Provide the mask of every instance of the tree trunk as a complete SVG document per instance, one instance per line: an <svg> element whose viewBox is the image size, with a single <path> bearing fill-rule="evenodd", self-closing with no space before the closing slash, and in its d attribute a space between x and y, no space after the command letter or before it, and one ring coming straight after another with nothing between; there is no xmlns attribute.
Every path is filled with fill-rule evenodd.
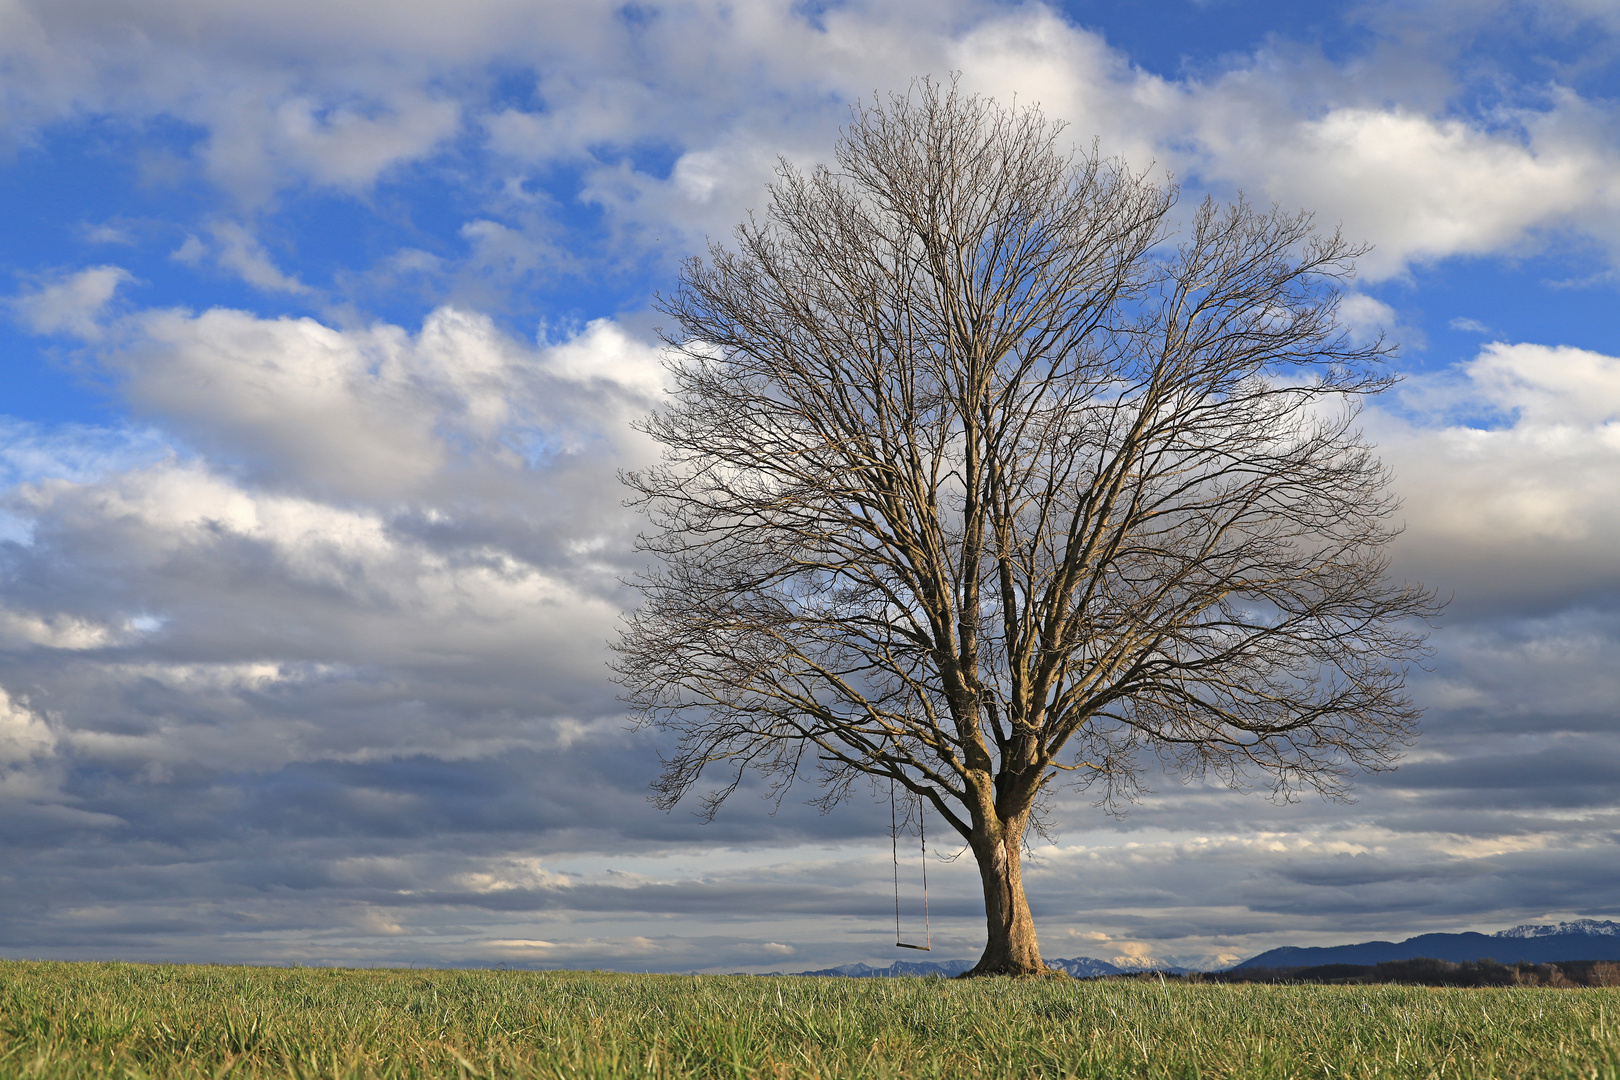
<svg viewBox="0 0 1620 1080"><path fill-rule="evenodd" d="M1025 819L1021 817L1014 821L983 827L970 843L979 867L984 893L987 924L987 944L979 962L966 974L970 976L993 975L1035 975L1048 973L1040 954L1036 933L1021 878L1020 853Z"/></svg>

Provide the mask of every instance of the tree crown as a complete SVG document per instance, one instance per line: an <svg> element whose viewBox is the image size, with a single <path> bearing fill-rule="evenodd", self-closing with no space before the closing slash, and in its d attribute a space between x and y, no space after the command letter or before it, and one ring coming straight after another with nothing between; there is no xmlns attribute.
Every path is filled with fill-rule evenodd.
<svg viewBox="0 0 1620 1080"><path fill-rule="evenodd" d="M831 804L860 776L893 778L970 839L990 821L1023 825L1058 776L1102 785L1103 799L1132 797L1148 756L1234 783L1260 775L1283 797L1306 788L1339 795L1355 770L1387 768L1419 718L1402 685L1434 602L1423 588L1385 580L1394 506L1386 474L1355 424L1359 401L1389 384L1384 341L1356 342L1337 323L1338 293L1362 248L1314 231L1309 215L1204 202L1176 244L1167 223L1177 193L1118 162L1060 150L1061 128L1032 108L1014 110L925 80L889 102L858 109L837 147L835 168L781 168L765 214L683 267L678 290L663 299L673 396L644 426L666 451L660 466L624 477L651 522L642 546L657 559L617 647L616 670L638 715L681 735L656 792L670 806L716 765L727 773L701 800L711 813L751 768L784 785L813 761Z"/></svg>

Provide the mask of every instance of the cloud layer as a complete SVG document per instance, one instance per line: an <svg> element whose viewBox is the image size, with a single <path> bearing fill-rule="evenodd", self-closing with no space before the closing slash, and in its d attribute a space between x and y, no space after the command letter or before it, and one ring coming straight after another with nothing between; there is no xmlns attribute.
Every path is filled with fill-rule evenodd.
<svg viewBox="0 0 1620 1080"><path fill-rule="evenodd" d="M1570 67L1530 72L1485 49L1493 20L1518 19L1553 43L1620 32L1602 6L1368 5L1353 50L1272 39L1176 70L1153 70L1064 12L1041 5L688 3L645 8L521 3L365 5L0 0L0 112L14 167L100 139L134 181L141 213L52 208L79 261L50 246L17 263L7 311L46 371L74 377L82 419L34 418L21 400L0 421L0 954L61 957L797 970L885 956L893 909L885 808L864 795L830 816L741 794L711 826L646 804L659 737L627 728L605 667L639 528L615 476L656 452L632 427L664 385L648 301L676 260L740 221L782 157L823 160L852 99L953 70L980 92L1039 104L1086 142L1180 177L1191 203L1205 192L1304 206L1376 245L1344 310L1350 332L1369 336L1413 316L1431 276L1490 260L1567 257L1601 282L1620 241L1615 98ZM1431 670L1413 674L1428 726L1399 772L1363 781L1356 805L1282 805L1167 778L1122 822L1065 795L1056 843L1032 850L1027 880L1049 955L1172 956L1204 964L1281 945L1620 912L1620 806L1610 781L1620 760L1620 479L1620 346L1494 335L1452 356L1409 351L1410 377L1365 418L1406 501L1396 569L1453 595ZM972 955L983 938L976 874L963 860L929 864L935 935L945 955ZM919 916L915 849L902 878L906 919ZM1485 324L1447 308L1453 332L1485 332Z"/></svg>
<svg viewBox="0 0 1620 1080"><path fill-rule="evenodd" d="M845 3L815 14L781 0L627 7L472 0L447 19L437 3L397 5L381 20L365 4L282 4L8 0L0 15L7 71L3 108L11 138L22 143L85 117L182 124L196 136L172 167L199 175L259 214L306 187L359 194L407 169L474 166L487 216L469 224L476 238L514 230L539 258L556 254L530 211L561 170L574 178L565 195L601 209L621 243L640 244L726 233L769 178L778 156L822 158L851 100L903 89L914 74L959 71L973 90L1034 103L1143 168L1152 162L1189 180L1310 209L1377 247L1362 269L1374 281L1444 257L1534 248L1556 235L1579 235L1613 255L1620 233L1613 102L1581 91L1573 68L1531 81L1523 71L1495 71L1486 96L1475 46L1512 4L1365 9L1374 45L1341 66L1309 48L1282 43L1179 78L1141 69L1105 38L1043 5ZM270 266L244 220L209 222L224 266L272 293L308 287ZM1562 23L1550 8L1540 21L1567 36L1576 26L1612 42L1613 30L1571 4Z"/></svg>

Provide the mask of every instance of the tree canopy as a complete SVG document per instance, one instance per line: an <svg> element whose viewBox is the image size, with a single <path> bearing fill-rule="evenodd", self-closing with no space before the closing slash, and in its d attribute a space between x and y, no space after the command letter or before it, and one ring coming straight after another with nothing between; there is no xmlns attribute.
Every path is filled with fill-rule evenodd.
<svg viewBox="0 0 1620 1080"><path fill-rule="evenodd" d="M860 777L887 778L932 807L973 849L985 888L988 942L976 973L1043 971L1020 874L1021 846L1054 784L1092 786L1101 800L1130 800L1153 758L1187 775L1341 795L1355 771L1388 768L1420 717L1403 688L1407 665L1421 653L1432 594L1386 574L1395 498L1357 422L1359 402L1389 385L1386 342L1351 337L1337 318L1340 290L1362 248L1315 230L1308 214L1207 201L1175 227L1176 191L1117 161L1063 149L1062 128L1031 107L1012 109L924 79L905 94L855 110L830 166L781 168L764 213L684 266L677 291L662 299L673 393L644 427L665 449L661 465L625 477L649 519L643 547L655 558L617 648L617 672L639 717L680 735L656 791L666 807L713 778L698 797L711 814L750 769L780 784L815 771L830 806Z"/></svg>

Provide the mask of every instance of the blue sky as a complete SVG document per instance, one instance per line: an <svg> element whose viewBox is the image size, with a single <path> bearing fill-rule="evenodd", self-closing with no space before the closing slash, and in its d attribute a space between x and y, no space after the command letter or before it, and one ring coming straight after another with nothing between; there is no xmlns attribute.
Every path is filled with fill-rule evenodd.
<svg viewBox="0 0 1620 1080"><path fill-rule="evenodd" d="M710 826L644 802L660 743L626 727L604 667L637 531L613 477L655 452L628 425L655 404L661 385L651 300L682 259L759 207L776 159L825 161L852 100L958 70L967 87L1065 119L1076 142L1176 176L1187 208L1207 194L1300 207L1374 245L1344 302L1350 329L1400 340L1403 383L1366 417L1407 505L1395 567L1453 596L1431 669L1413 676L1427 726L1399 772L1364 780L1355 805L1286 805L1167 779L1122 822L1068 799L1055 843L1034 850L1028 883L1048 956L1233 958L1271 947L1619 913L1620 605L1620 15L1609 2L1125 3L591 4L188 0L0 0L0 566L0 955L792 971L854 960L885 961L886 808L862 798L824 818L792 799L778 814L744 796ZM960 862L931 869L937 935L949 955L975 955L983 934L973 871Z"/></svg>

